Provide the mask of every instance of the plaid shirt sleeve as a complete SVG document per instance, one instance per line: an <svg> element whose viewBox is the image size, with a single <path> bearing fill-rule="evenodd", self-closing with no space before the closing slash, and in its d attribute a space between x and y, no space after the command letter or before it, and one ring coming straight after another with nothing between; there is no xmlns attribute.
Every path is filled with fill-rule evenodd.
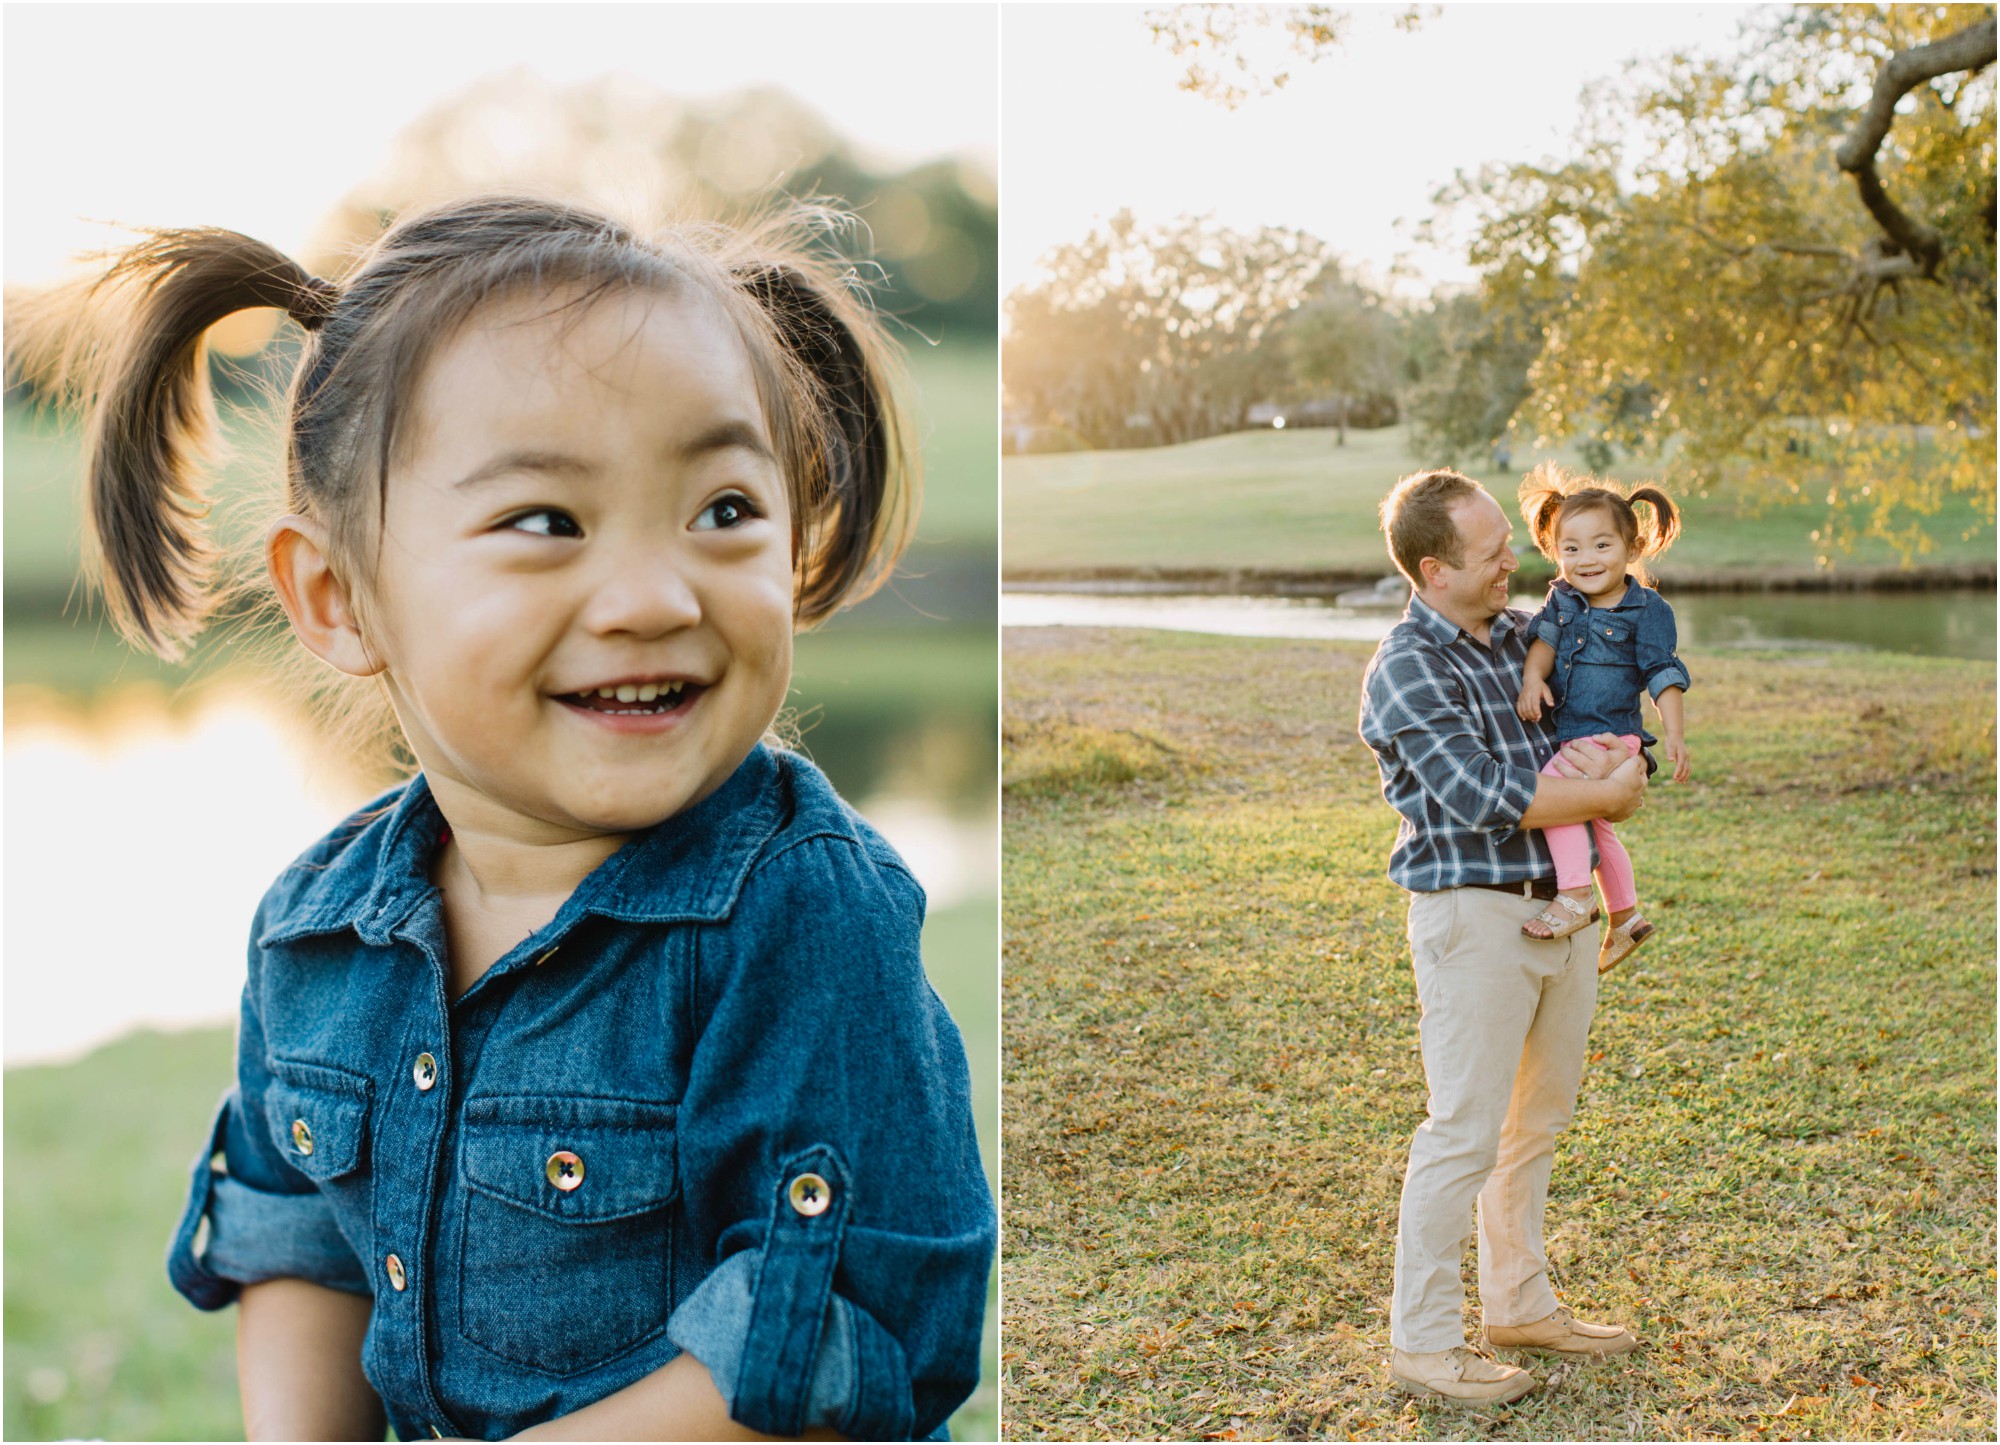
<svg viewBox="0 0 2000 1445"><path fill-rule="evenodd" d="M1499 842L1516 831L1536 792L1537 772L1501 759L1478 729L1479 701L1468 696L1461 678L1425 647L1401 649L1380 658L1367 677L1360 734L1381 760L1387 799L1415 823L1426 821L1411 815L1408 782L1459 827L1493 832Z"/></svg>

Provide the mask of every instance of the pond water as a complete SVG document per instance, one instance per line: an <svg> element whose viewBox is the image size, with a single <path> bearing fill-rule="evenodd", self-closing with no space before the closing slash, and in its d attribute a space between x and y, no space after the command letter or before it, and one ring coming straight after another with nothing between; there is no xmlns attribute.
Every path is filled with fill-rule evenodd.
<svg viewBox="0 0 2000 1445"><path fill-rule="evenodd" d="M5 1065L69 1059L138 1026L174 1028L234 1021L243 980L248 923L265 888L300 850L373 795L371 786L331 764L306 741L303 730L253 690L221 688L192 706L170 707L165 694L138 688L88 712L9 690L6 741ZM882 791L862 798L859 809L898 848L925 887L933 914L965 898L991 894L998 863L997 831L990 812L943 807L933 798Z"/></svg>
<svg viewBox="0 0 2000 1445"><path fill-rule="evenodd" d="M1683 593L1672 597L1683 650L1775 649L1876 650L1973 659L1994 659L1996 642L1996 594L1979 588L1904 592L1833 592ZM1001 625L1013 627L1080 626L1135 627L1222 635L1379 642L1396 620L1401 609L1344 607L1324 598L1228 595L1009 591L1001 599ZM1514 598L1516 606L1538 608L1542 593Z"/></svg>

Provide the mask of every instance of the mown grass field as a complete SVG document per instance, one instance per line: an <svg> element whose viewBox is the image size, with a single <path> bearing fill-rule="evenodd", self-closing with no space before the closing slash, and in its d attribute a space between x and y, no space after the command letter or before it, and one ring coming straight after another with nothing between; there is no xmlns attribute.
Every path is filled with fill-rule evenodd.
<svg viewBox="0 0 2000 1445"><path fill-rule="evenodd" d="M198 1313L170 1289L163 1269L166 1243L184 1202L190 1163L219 1095L233 1075L233 1035L227 1028L173 1034L139 1033L66 1066L8 1069L5 1092L5 1291L4 1434L5 1439L211 1440L243 1438L234 1359L235 1312ZM989 900L937 912L926 925L925 952L929 972L967 1038L982 1151L989 1178L996 1178L998 1090L995 912ZM951 1422L957 1440L997 1439L997 1281L988 1316L982 1387Z"/></svg>
<svg viewBox="0 0 2000 1445"><path fill-rule="evenodd" d="M1695 782L1659 787L1625 833L1658 939L1604 982L1576 1124L1558 1141L1548 1240L1558 1291L1585 1316L1629 1322L1645 1344L1629 1359L1586 1367L1523 1356L1542 1386L1516 1405L1477 1414L1406 1399L1389 1388L1387 1308L1400 1179L1425 1096L1400 892L1384 876L1395 825L1354 724L1366 646L1047 628L1005 637L1004 1184L1004 1433L1016 1439L1994 1439L1994 668L1990 662L1801 653L1691 657L1701 684L1689 701ZM1467 1331L1479 1323L1469 1257Z"/></svg>
<svg viewBox="0 0 2000 1445"><path fill-rule="evenodd" d="M1410 454L1405 427L1350 432L1345 448L1325 429L1239 432L1172 447L1007 457L1002 462L1003 564L1009 577L1109 569L1300 569L1375 576L1387 573L1376 508L1395 478L1434 463ZM1802 495L1761 509L1741 498L1685 496L1687 530L1659 567L1661 575L1741 569L1752 586L1762 570L1812 571L1819 550L1811 534L1827 522L1826 485L1801 472ZM1926 523L1937 550L1912 559L1921 564L1993 562L1994 527L1961 498ZM1515 452L1510 470L1465 464L1515 516L1517 545L1532 546L1512 509L1514 495L1525 472L1547 456L1583 470L1572 451ZM1901 556L1883 542L1872 541L1833 556L1837 568L1897 566ZM1629 485L1649 478L1642 463L1625 461L1610 474ZM1852 521L1866 520L1862 508L1846 506Z"/></svg>

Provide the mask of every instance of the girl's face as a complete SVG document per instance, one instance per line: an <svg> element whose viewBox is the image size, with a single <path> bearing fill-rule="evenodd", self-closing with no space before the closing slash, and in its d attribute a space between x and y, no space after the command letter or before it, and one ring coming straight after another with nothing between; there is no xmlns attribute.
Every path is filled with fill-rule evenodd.
<svg viewBox="0 0 2000 1445"><path fill-rule="evenodd" d="M1618 528L1611 512L1595 505L1566 517L1559 526L1556 557L1563 578L1589 599L1616 602L1623 592L1631 550Z"/></svg>
<svg viewBox="0 0 2000 1445"><path fill-rule="evenodd" d="M793 575L788 497L744 345L720 307L700 294L613 295L553 317L547 297L499 303L480 313L432 358L418 395L408 442L390 474L377 571L366 591L368 633L404 731L444 807L483 807L482 820L539 839L632 832L678 813L715 790L747 756L783 704L791 669Z"/></svg>

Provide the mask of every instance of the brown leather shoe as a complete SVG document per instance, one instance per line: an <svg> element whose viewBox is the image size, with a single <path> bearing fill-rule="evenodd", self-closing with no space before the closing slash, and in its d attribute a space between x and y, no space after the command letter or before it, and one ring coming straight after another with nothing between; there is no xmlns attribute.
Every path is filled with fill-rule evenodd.
<svg viewBox="0 0 2000 1445"><path fill-rule="evenodd" d="M1412 1353L1397 1349L1392 1352L1392 1379L1406 1392L1421 1396L1435 1396L1458 1405L1473 1406L1503 1403L1517 1399L1535 1389L1535 1378L1524 1369L1499 1363L1466 1345L1436 1352Z"/></svg>
<svg viewBox="0 0 2000 1445"><path fill-rule="evenodd" d="M1492 1346L1598 1358L1621 1355L1637 1348L1637 1339L1623 1326L1597 1324L1576 1320L1567 1307L1559 1307L1551 1316L1529 1324L1510 1326L1488 1326L1485 1331L1488 1342Z"/></svg>

